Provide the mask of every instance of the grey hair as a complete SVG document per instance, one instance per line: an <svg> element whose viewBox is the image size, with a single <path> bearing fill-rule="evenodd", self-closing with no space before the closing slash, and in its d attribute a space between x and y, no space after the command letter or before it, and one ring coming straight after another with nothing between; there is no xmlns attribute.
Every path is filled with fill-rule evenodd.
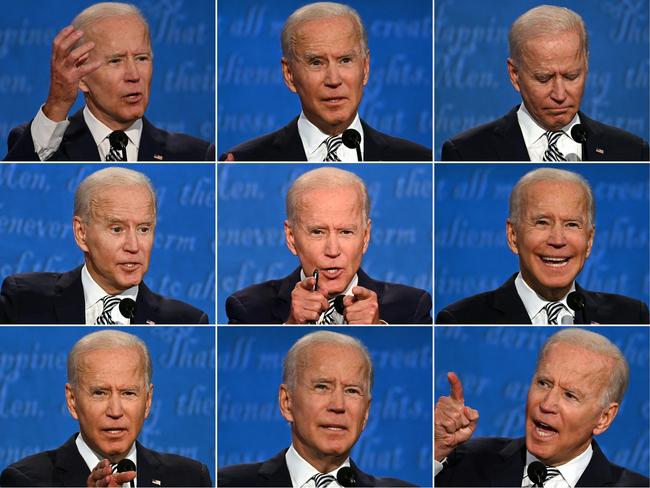
<svg viewBox="0 0 650 488"><path fill-rule="evenodd" d="M320 330L308 334L297 340L292 346L285 357L283 364L282 381L291 391L297 385L299 369L305 366L307 362L307 349L315 345L322 344L329 344L352 347L356 348L363 356L367 366L368 395L371 395L374 379L374 373L372 361L369 353L365 345L358 339L354 337L331 331L324 330Z"/></svg>
<svg viewBox="0 0 650 488"><path fill-rule="evenodd" d="M134 5L126 3L116 2L100 2L92 5L85 9L74 18L71 25L77 30L82 30L85 36L74 45L77 47L86 41L88 27L96 22L110 17L123 16L135 16L142 22L145 28L147 38L150 46L151 46L150 28L146 19L140 10Z"/></svg>
<svg viewBox="0 0 650 488"><path fill-rule="evenodd" d="M297 221L297 215L300 209L302 195L310 191L325 188L329 189L353 186L356 190L360 198L363 222L364 227L366 227L370 212L370 200L366 186L362 179L353 173L348 171L333 167L323 167L306 172L295 180L287 192L285 203L286 208L287 218L291 226L295 225Z"/></svg>
<svg viewBox="0 0 650 488"><path fill-rule="evenodd" d="M362 57L365 58L369 54L367 32L361 18L356 10L348 5L332 2L317 2L303 6L292 13L284 24L281 34L281 45L283 57L287 59L294 59L295 47L297 42L296 33L300 26L308 21L325 19L335 17L350 17L354 24L358 37L362 51Z"/></svg>
<svg viewBox="0 0 650 488"><path fill-rule="evenodd" d="M526 42L537 37L573 31L579 35L585 62L588 62L589 50L589 41L587 31L582 17L568 8L546 5L542 5L529 10L516 19L511 27L508 38L510 57L516 64L522 60L524 46Z"/></svg>
<svg viewBox="0 0 650 488"><path fill-rule="evenodd" d="M100 350L112 350L126 348L134 348L138 350L141 356L144 373L144 378L147 391L149 391L153 373L152 363L149 351L144 341L134 335L119 330L107 329L94 332L86 335L76 342L69 354L67 360L67 369L68 383L75 389L78 387L79 377L83 370L80 364L81 357L90 352Z"/></svg>
<svg viewBox="0 0 650 488"><path fill-rule="evenodd" d="M147 188L151 195L154 212L156 212L157 204L157 200L154 188L149 178L142 173L123 167L109 167L97 171L89 175L81 182L77 188L74 199L74 216L78 216L87 223L92 217L92 210L93 202L96 202L100 192L108 187L123 186L142 186Z"/></svg>
<svg viewBox="0 0 650 488"><path fill-rule="evenodd" d="M594 353L611 358L614 362L614 366L608 373L608 382L601 399L602 406L607 407L611 402L621 403L628 385L630 372L628 362L619 348L604 336L594 332L579 328L564 328L552 335L546 342L540 351L537 360L537 368L547 354L551 346L562 343L582 348Z"/></svg>
<svg viewBox="0 0 650 488"><path fill-rule="evenodd" d="M588 226L595 227L595 202L591 187L586 179L580 175L570 171L554 168L539 168L529 172L521 178L515 185L510 195L509 206L509 216L508 220L515 225L521 224L522 212L527 188L535 183L546 181L576 183L583 189L585 196L587 208Z"/></svg>

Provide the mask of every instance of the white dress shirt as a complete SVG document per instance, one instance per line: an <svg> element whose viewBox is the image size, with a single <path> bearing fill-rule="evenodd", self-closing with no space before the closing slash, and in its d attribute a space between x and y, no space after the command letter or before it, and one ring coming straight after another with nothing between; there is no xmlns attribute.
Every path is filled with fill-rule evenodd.
<svg viewBox="0 0 650 488"><path fill-rule="evenodd" d="M57 151L62 141L63 136L70 123L69 119L57 123L49 119L43 112L42 105L31 124L31 133L35 151L42 162ZM113 131L97 119L90 111L86 105L83 110L83 117L97 146L101 161L105 161L110 149L110 143L107 136ZM141 119L137 119L125 132L129 140L127 147L127 161L137 161L143 124Z"/></svg>
<svg viewBox="0 0 650 488"><path fill-rule="evenodd" d="M525 282L519 272L515 280L515 287L517 292L525 307L532 324L533 325L549 325L547 314L544 308L547 304L551 302L541 297ZM562 318L566 316L571 316L571 323L574 323L575 313L567 304L567 298L568 294L575 290L575 282L573 282L569 291L560 301L564 306L557 316L557 323L562 324Z"/></svg>
<svg viewBox="0 0 650 488"><path fill-rule="evenodd" d="M297 123L299 133L308 162L323 162L327 154L327 150L325 142L330 136L322 131L308 120L302 111ZM337 155L342 162L358 162L357 149L349 148L342 143L336 151ZM360 146L362 154L364 154L364 136L363 129L361 125L358 113L349 128L357 130L361 136L361 141Z"/></svg>
<svg viewBox="0 0 650 488"><path fill-rule="evenodd" d="M91 449L83 438L80 432L75 441L78 451L84 460L90 471L92 471L104 458ZM134 442L125 458L131 460L136 466L136 473L137 471L137 450ZM131 484L127 482L122 485L124 488L128 488ZM134 481L134 486L137 486L137 475Z"/></svg>
<svg viewBox="0 0 650 488"><path fill-rule="evenodd" d="M548 141L544 134L548 131L540 126L532 117L522 102L517 112L517 116L527 150L531 161L542 161L545 152L548 146ZM557 148L565 157L569 161L582 161L582 145L574 141L570 135L572 126L581 123L577 113L569 124L562 128L563 133L558 140L556 144Z"/></svg>
<svg viewBox="0 0 650 488"><path fill-rule="evenodd" d="M586 450L579 455L563 465L555 466L561 473L555 476L544 483L544 488L575 488L578 481L586 469L593 455L593 449L590 443ZM527 468L530 463L534 461L541 461L527 451L526 458L526 465L524 468L521 487L532 487L533 484L527 475Z"/></svg>
<svg viewBox="0 0 650 488"><path fill-rule="evenodd" d="M293 488L315 488L315 482L311 478L320 472L308 463L295 449L292 443L285 455L285 458L291 479ZM331 474L335 479L338 472L341 468L350 466L349 456L339 467L325 474ZM325 486L328 488L342 488L338 482L335 480Z"/></svg>
<svg viewBox="0 0 650 488"><path fill-rule="evenodd" d="M99 284L97 284L88 271L85 263L81 272L81 277L84 294L85 312L85 320L86 325L95 325L98 317L101 315L103 308L102 298L109 294L103 290ZM111 312L111 316L116 325L130 325L130 319L124 317L119 310L119 306L115 306ZM122 298L130 298L136 302L138 291L138 286L136 285L115 296Z"/></svg>

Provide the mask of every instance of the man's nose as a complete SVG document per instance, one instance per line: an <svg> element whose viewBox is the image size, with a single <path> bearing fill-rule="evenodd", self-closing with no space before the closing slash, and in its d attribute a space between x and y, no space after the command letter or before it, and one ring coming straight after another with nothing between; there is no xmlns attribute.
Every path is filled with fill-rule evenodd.
<svg viewBox="0 0 650 488"><path fill-rule="evenodd" d="M567 96L565 81L559 74L553 78L552 85L551 98L555 101L559 103L564 102Z"/></svg>
<svg viewBox="0 0 650 488"><path fill-rule="evenodd" d="M558 396L560 393L558 388L553 388L545 392L543 397L539 404L541 411L547 413L556 413L558 408Z"/></svg>
<svg viewBox="0 0 650 488"><path fill-rule="evenodd" d="M137 230L127 230L125 234L123 245L123 249L128 252L135 253L139 252L139 240L137 234Z"/></svg>
<svg viewBox="0 0 650 488"><path fill-rule="evenodd" d="M127 57L126 60L124 77L126 81L136 82L140 80L140 75L138 66L135 60L131 57Z"/></svg>
<svg viewBox="0 0 650 488"><path fill-rule="evenodd" d="M337 87L341 85L342 81L339 64L335 62L333 63L329 63L328 67L326 68L325 85L333 88Z"/></svg>
<svg viewBox="0 0 650 488"><path fill-rule="evenodd" d="M549 245L556 247L561 247L566 245L566 240L565 229L562 223L555 223L550 229L547 241Z"/></svg>
<svg viewBox="0 0 650 488"><path fill-rule="evenodd" d="M329 257L337 257L340 253L340 245L338 235L335 233L331 233L327 238L325 249L325 255Z"/></svg>
<svg viewBox="0 0 650 488"><path fill-rule="evenodd" d="M119 394L111 394L109 398L108 403L106 409L106 415L111 418L119 418L123 416L124 410L123 412L122 402Z"/></svg>
<svg viewBox="0 0 650 488"><path fill-rule="evenodd" d="M343 413L345 410L345 397L342 388L334 388L330 396L330 400L328 406L329 410L338 413Z"/></svg>

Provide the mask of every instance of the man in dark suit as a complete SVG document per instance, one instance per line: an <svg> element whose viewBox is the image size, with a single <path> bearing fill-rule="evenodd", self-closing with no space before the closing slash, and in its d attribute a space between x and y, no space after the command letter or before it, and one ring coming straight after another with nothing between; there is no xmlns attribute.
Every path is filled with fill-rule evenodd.
<svg viewBox="0 0 650 488"><path fill-rule="evenodd" d="M72 417L79 421L80 433L74 435L61 447L27 457L7 467L0 476L0 486L120 486L136 478L137 486L213 486L208 467L190 458L148 450L136 441L150 410L153 392L151 361L148 349L142 340L130 334L115 330L103 330L86 335L76 343L68 356L68 382L65 387L67 407ZM116 473L113 465L124 460L131 461L133 469Z"/></svg>
<svg viewBox="0 0 650 488"><path fill-rule="evenodd" d="M546 5L533 8L521 16L513 23L509 35L510 57L507 62L509 77L515 89L521 94L522 103L502 118L469 130L445 142L442 148L442 161L563 161L567 160L590 161L650 161L648 143L639 137L617 128L592 120L579 110L584 91L588 68L588 40L585 26L581 17L569 9Z"/></svg>
<svg viewBox="0 0 650 488"><path fill-rule="evenodd" d="M519 256L520 273L513 275L501 288L464 299L446 307L437 314L436 324L462 323L491 324L533 324L537 325L582 323L587 324L649 324L650 320L647 305L641 301L620 295L586 291L575 282L591 252L595 231L595 207L593 193L587 181L576 173L552 168L541 168L529 172L518 181L510 195L510 214L506 223L508 244L512 252Z"/></svg>
<svg viewBox="0 0 650 488"><path fill-rule="evenodd" d="M302 108L301 115L277 131L243 143L221 155L220 160L235 161L432 161L432 150L418 144L384 134L372 128L358 117L358 109L370 72L370 59L366 29L357 12L347 5L332 3L317 3L304 6L294 12L286 21L281 36L283 56L281 60L285 84L293 92L298 94ZM341 135L348 130L356 131L359 138L354 144ZM361 159L355 145L360 149Z"/></svg>
<svg viewBox="0 0 650 488"><path fill-rule="evenodd" d="M149 100L153 61L149 28L141 12L134 5L119 3L100 3L88 7L54 38L52 50L50 88L47 100L30 123L13 128L8 139L9 152L4 159L10 161L91 161L108 160L112 161L161 160L178 161L215 160L215 148L212 144L184 134L167 132L153 126L144 116ZM77 97L78 89L84 93L86 106L68 119L68 115Z"/></svg>
<svg viewBox="0 0 650 488"><path fill-rule="evenodd" d="M155 193L150 181L144 174L126 168L110 167L91 174L81 182L75 194L73 232L77 244L84 254L85 265L65 273L29 273L10 276L5 279L0 296L0 323L65 324L94 324L165 323L169 324L208 323L207 315L194 307L176 300L167 299L150 291L142 280L148 269L157 215Z"/></svg>
<svg viewBox="0 0 650 488"><path fill-rule="evenodd" d="M279 405L282 416L291 424L292 445L272 458L260 463L230 466L219 469L217 476L217 486L279 486L300 488L304 486L324 487L336 480L347 480L342 486L413 486L403 481L393 478L377 478L361 471L350 459L350 452L367 424L371 400L372 384L372 363L366 347L356 338L330 331L317 331L302 337L292 346L284 360L282 384L279 389Z"/></svg>
<svg viewBox="0 0 650 488"><path fill-rule="evenodd" d="M549 338L540 351L535 372L529 388L526 406L525 437L517 439L485 438L470 440L477 426L479 413L465 404L461 380L453 373L448 373L451 395L440 397L435 409L434 436L435 486L541 486L540 481L559 486L649 486L650 480L646 477L609 462L594 439L609 428L617 414L629 381L629 367L623 353L604 336L586 330L569 328L561 330ZM547 474L541 480L535 479L533 462Z"/></svg>
<svg viewBox="0 0 650 488"><path fill-rule="evenodd" d="M369 217L370 205L367 189L363 181L353 173L332 167L323 167L305 173L295 180L288 191L286 201L287 219L284 224L286 241L290 251L299 258L301 266L287 277L250 286L231 295L225 304L230 323L274 323L301 324L310 323L389 324L430 323L431 296L426 292L416 288L372 280L361 268L361 262L370 240L371 221Z"/></svg>

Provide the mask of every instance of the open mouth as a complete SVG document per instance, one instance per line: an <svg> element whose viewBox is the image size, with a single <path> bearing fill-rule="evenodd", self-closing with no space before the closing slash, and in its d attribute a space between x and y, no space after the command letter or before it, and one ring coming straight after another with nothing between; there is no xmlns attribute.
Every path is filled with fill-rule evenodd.
<svg viewBox="0 0 650 488"><path fill-rule="evenodd" d="M338 105L346 102L348 98L342 97L328 97L330 98L326 98L322 99L323 103L327 104L328 105Z"/></svg>
<svg viewBox="0 0 650 488"><path fill-rule="evenodd" d="M343 268L322 268L318 270L321 274L321 276L323 276L330 280L333 280L339 277L343 272Z"/></svg>
<svg viewBox="0 0 650 488"><path fill-rule="evenodd" d="M143 99L143 94L139 92L134 92L136 93L131 93L124 96L122 97L129 103L136 103Z"/></svg>
<svg viewBox="0 0 650 488"><path fill-rule="evenodd" d="M347 427L344 426L339 424L323 424L325 425L321 425L321 428L331 432L343 432L347 431Z"/></svg>
<svg viewBox="0 0 650 488"><path fill-rule="evenodd" d="M127 271L133 271L139 268L141 264L133 262L128 262L126 263L121 263L120 262L119 267Z"/></svg>
<svg viewBox="0 0 650 488"><path fill-rule="evenodd" d="M563 267L567 265L570 259L569 257L556 257L544 256L540 256L541 261L546 265L555 268L559 268Z"/></svg>
<svg viewBox="0 0 650 488"><path fill-rule="evenodd" d="M120 437L127 433L127 429L123 428L105 428L107 429L102 429L102 432L109 437Z"/></svg>
<svg viewBox="0 0 650 488"><path fill-rule="evenodd" d="M551 438L559 434L557 430L553 427L541 421L533 420L534 427L534 431L537 437L541 439L546 439Z"/></svg>

